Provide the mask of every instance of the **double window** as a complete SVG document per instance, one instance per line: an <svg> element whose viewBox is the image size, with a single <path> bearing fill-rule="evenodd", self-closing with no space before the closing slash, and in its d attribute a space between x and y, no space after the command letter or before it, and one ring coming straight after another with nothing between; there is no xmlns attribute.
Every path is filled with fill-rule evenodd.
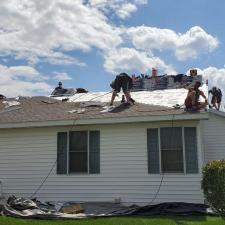
<svg viewBox="0 0 225 225"><path fill-rule="evenodd" d="M148 172L151 173L198 173L197 135L195 127L166 127L164 128L156 128L147 130L148 155Z"/></svg>
<svg viewBox="0 0 225 225"><path fill-rule="evenodd" d="M100 131L72 131L70 132L59 132L57 136L57 174L80 173L88 174L89 173L100 173Z"/></svg>

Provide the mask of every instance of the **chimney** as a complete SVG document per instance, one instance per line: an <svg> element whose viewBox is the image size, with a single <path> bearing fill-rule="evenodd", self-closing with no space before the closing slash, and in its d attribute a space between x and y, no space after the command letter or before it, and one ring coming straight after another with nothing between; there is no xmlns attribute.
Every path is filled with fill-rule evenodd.
<svg viewBox="0 0 225 225"><path fill-rule="evenodd" d="M153 77L157 76L158 71L157 70L156 68L152 68L152 75Z"/></svg>

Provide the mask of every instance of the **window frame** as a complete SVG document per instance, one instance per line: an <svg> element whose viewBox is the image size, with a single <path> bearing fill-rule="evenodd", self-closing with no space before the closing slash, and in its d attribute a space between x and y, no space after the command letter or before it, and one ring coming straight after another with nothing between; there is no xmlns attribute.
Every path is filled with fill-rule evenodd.
<svg viewBox="0 0 225 225"><path fill-rule="evenodd" d="M91 173L90 172L90 157L89 159L90 153L90 132L93 131L97 131L101 132L100 131L99 129L96 129L92 130L78 130L66 131L67 135L67 171L66 175L97 175L98 173L93 174ZM87 134L87 172L70 172L70 132L86 132Z"/></svg>
<svg viewBox="0 0 225 225"><path fill-rule="evenodd" d="M185 125L187 126L173 126L176 127L181 127L182 129L182 146L183 152L182 150L183 156L183 172L163 172L162 169L162 157L161 140L161 128L174 128L170 126L154 127L158 129L158 137L159 155L159 174L177 175L182 174L187 174L186 161L186 155L185 142L185 138L184 129L187 127L194 127L196 130L196 134L197 150L197 154L198 168L198 172L195 174L199 174L199 153L198 136L198 127L196 126L189 126ZM153 129L153 127L151 128L146 128L149 129Z"/></svg>

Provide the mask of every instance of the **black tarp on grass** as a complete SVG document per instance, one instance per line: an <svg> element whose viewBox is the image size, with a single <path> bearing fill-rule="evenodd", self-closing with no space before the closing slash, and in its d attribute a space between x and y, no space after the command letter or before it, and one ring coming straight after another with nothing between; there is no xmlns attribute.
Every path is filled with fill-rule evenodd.
<svg viewBox="0 0 225 225"><path fill-rule="evenodd" d="M70 202L64 203L60 202L50 203L49 202L43 203L37 200L33 200L22 198L17 198L13 196L8 199L7 203L0 207L1 215L10 216L20 218L52 219L67 218L73 219L77 219L95 217L123 216L131 215L140 216L162 215L173 216L186 216L209 215L214 215L207 205L201 204L178 202L170 202L152 205L140 206L133 205L129 207L114 203L102 203L98 202L94 203L79 203L84 210L84 213L75 214L71 214L61 213L60 209L64 206L75 204L75 202Z"/></svg>

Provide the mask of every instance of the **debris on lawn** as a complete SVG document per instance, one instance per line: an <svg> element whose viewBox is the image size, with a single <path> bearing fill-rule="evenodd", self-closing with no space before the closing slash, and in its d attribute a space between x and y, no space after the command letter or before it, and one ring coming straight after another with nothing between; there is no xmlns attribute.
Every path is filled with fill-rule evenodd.
<svg viewBox="0 0 225 225"><path fill-rule="evenodd" d="M82 202L77 203L73 202L41 202L36 199L19 198L12 196L8 198L7 203L6 203L0 207L0 215L23 218L50 219L69 218L73 219L77 219L95 217L125 216L126 215L144 216L157 215L181 216L216 215L207 205L201 204L178 202L171 202L152 205L140 206L135 205L129 206L124 206L117 203L103 202Z"/></svg>

